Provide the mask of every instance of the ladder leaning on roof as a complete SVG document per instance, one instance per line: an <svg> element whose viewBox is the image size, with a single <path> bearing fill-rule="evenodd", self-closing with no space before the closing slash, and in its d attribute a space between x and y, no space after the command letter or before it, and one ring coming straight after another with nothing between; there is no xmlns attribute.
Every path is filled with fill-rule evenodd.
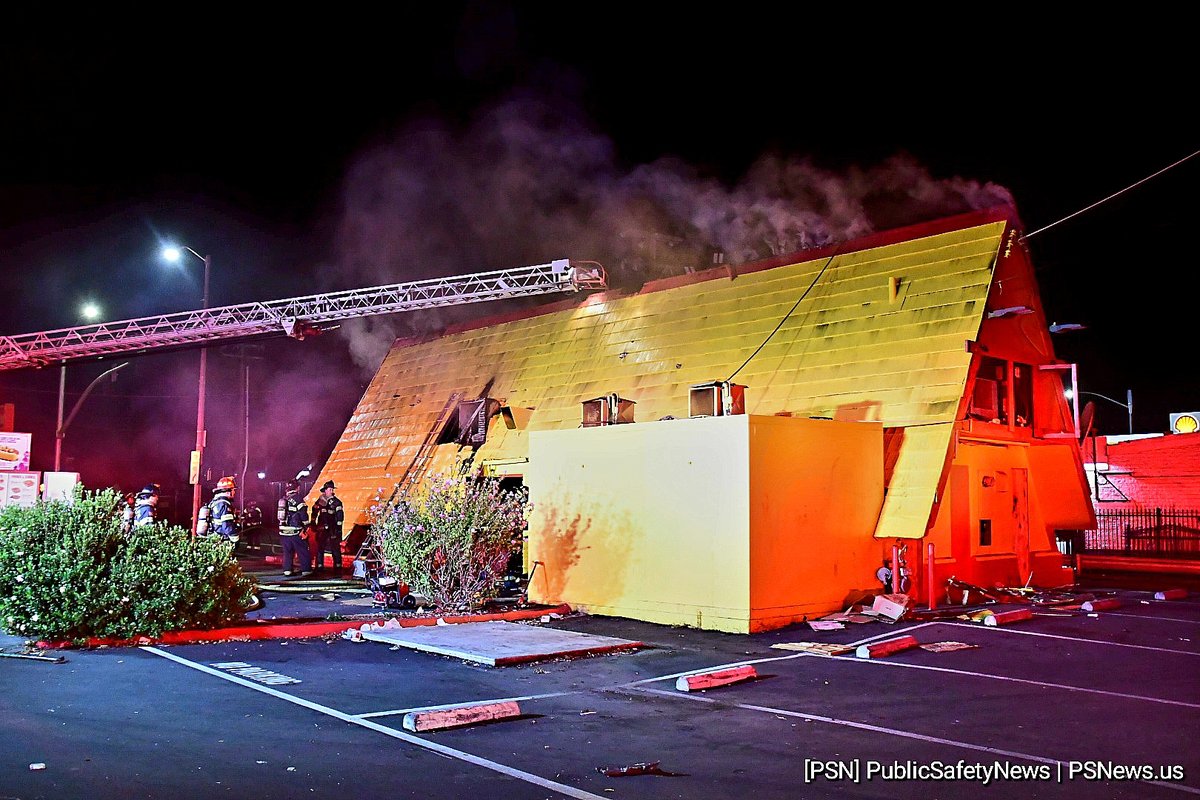
<svg viewBox="0 0 1200 800"><path fill-rule="evenodd" d="M437 442L450 414L455 412L463 393L457 391L452 393L423 441L409 466L396 484L391 495L383 506L381 513L387 514L398 501L403 502L410 489L422 480L430 465ZM373 526L362 543L355 558L355 576L366 579L386 574L386 558L383 551L381 533Z"/></svg>

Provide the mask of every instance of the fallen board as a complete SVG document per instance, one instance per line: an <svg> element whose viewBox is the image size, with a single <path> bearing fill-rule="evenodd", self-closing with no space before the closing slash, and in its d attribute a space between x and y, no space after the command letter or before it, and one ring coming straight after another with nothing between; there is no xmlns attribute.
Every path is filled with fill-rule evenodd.
<svg viewBox="0 0 1200 800"><path fill-rule="evenodd" d="M462 659L491 666L497 666L566 657L573 657L641 648L645 645L640 642L504 621L489 621L473 623L402 628L360 630L363 639Z"/></svg>

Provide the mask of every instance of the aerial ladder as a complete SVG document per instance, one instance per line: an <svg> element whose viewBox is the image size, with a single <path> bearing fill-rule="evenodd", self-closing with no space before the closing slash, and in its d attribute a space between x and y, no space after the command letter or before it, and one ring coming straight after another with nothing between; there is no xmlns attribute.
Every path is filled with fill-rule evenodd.
<svg viewBox="0 0 1200 800"><path fill-rule="evenodd" d="M256 302L11 336L0 336L0 371L32 368L117 355L206 346L218 341L284 334L299 339L321 332L321 325L353 318L472 303L607 288L607 276L599 262L558 259L546 264L422 280L266 302ZM443 422L456 407L460 394L453 394L393 492L388 504L405 495L426 473ZM369 568L368 579L385 577L386 568L379 538L368 536L356 558Z"/></svg>
<svg viewBox="0 0 1200 800"><path fill-rule="evenodd" d="M607 288L605 269L596 262L559 259L546 264L422 280L266 302L255 302L10 336L0 336L0 371L47 366L114 355L203 346L224 340L283 334L299 339L320 332L322 324L360 317L479 302Z"/></svg>

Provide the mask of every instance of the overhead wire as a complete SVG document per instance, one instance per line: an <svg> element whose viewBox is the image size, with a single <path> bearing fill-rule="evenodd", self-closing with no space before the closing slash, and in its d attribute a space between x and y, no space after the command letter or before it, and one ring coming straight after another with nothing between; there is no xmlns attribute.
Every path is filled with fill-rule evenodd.
<svg viewBox="0 0 1200 800"><path fill-rule="evenodd" d="M821 278L836 256L838 252L833 252L811 283L779 322L774 329L745 361L724 382L729 382L748 365L751 361L780 329Z"/></svg>
<svg viewBox="0 0 1200 800"><path fill-rule="evenodd" d="M1158 176L1200 154L1200 149L1190 154L1146 177L1090 205L1056 221L1026 234L1021 238L1026 239L1086 212Z"/></svg>

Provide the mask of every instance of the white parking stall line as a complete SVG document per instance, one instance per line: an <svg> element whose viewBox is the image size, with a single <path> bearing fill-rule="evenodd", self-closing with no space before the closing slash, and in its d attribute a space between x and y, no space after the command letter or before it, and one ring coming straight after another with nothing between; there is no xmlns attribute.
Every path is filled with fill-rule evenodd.
<svg viewBox="0 0 1200 800"><path fill-rule="evenodd" d="M1146 596L1149 601L1155 605L1197 606L1200 606L1200 600L1198 600L1195 592L1190 593L1188 597L1175 600L1160 600L1153 598L1157 591L1128 590L1126 594Z"/></svg>
<svg viewBox="0 0 1200 800"><path fill-rule="evenodd" d="M630 687L628 691L714 704L757 712L802 719L916 740L924 742L1050 765L1061 771L1064 762L1053 758L938 737L892 728L826 716L771 707L731 702L696 695L642 687ZM1200 789L1184 785L1160 781L1141 781L1153 785L1200 796Z"/></svg>
<svg viewBox="0 0 1200 800"><path fill-rule="evenodd" d="M373 718L431 711L445 710L483 705L558 697L582 693L578 691L564 691L559 692L473 701L438 705L432 705L400 709L364 713L352 715L360 719Z"/></svg>
<svg viewBox="0 0 1200 800"><path fill-rule="evenodd" d="M1005 626L982 626L975 623L967 623L943 621L937 621L929 624L947 625L959 628L968 627L987 631L1056 639L1097 645L1118 647L1191 656L1200 656L1200 652L1133 644L1105 641L1082 637L1077 637L1020 630Z"/></svg>
<svg viewBox="0 0 1200 800"><path fill-rule="evenodd" d="M1147 615L1122 613L1108 611L1110 612L1104 612L1105 616L1111 616L1164 621L1195 625L1200 624L1200 620L1194 620Z"/></svg>
<svg viewBox="0 0 1200 800"><path fill-rule="evenodd" d="M141 649L193 669L317 712L348 723L359 726L444 756L456 759L512 777L579 800L603 800L600 796L563 784L487 759L345 713L333 708L309 701L181 657L152 646L145 646Z"/></svg>
<svg viewBox="0 0 1200 800"><path fill-rule="evenodd" d="M639 686L644 684L672 680L693 675L757 664L778 662L816 656L821 657L826 656L810 653L798 652L787 655L759 658L708 666L701 668L614 685L600 690L605 691L613 689ZM855 647L882 638L903 635L935 623L930 621L904 628L901 632L891 631L863 638L845 645L849 647Z"/></svg>
<svg viewBox="0 0 1200 800"><path fill-rule="evenodd" d="M965 670L884 659L861 659L841 658L836 660L850 663L865 664L922 670L961 675L1077 692L1185 707L1200 710L1200 704L1133 694L1103 690L1022 678Z"/></svg>

